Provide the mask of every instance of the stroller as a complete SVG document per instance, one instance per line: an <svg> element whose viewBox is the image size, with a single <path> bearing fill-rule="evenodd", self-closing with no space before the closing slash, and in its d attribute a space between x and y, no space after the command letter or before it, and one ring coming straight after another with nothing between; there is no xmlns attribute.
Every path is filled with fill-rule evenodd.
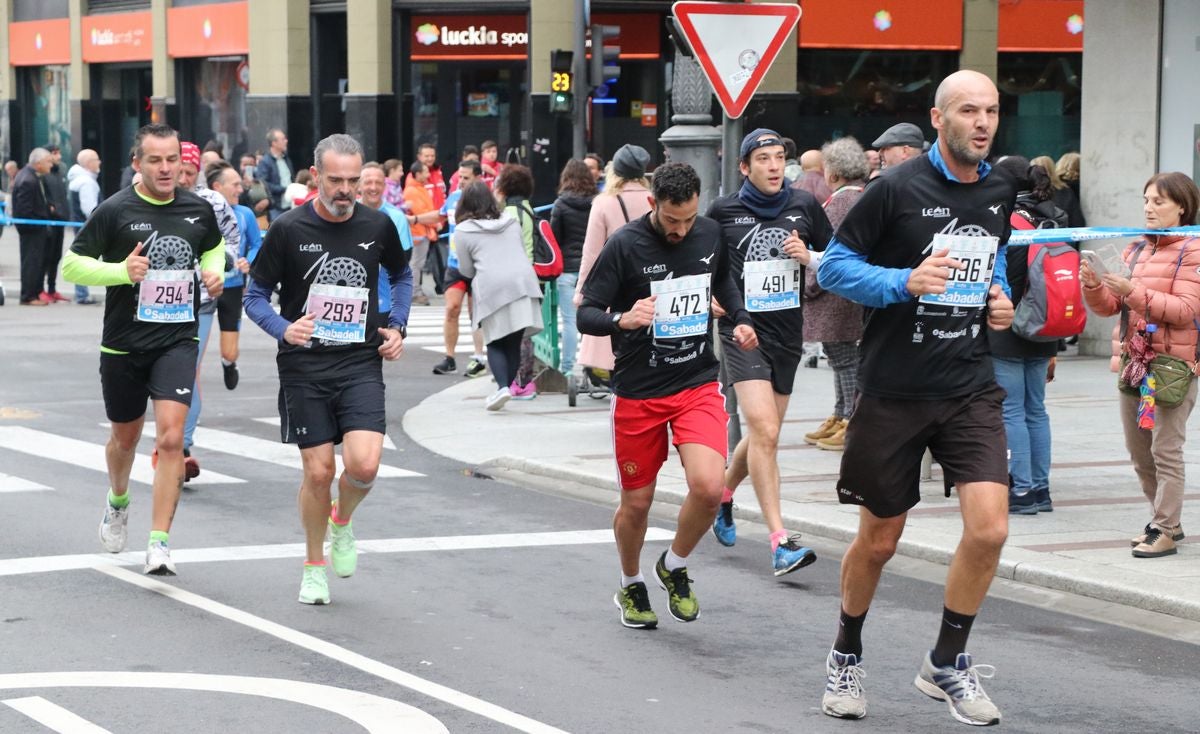
<svg viewBox="0 0 1200 734"><path fill-rule="evenodd" d="M611 372L605 369L582 366L582 380L574 374L568 375L567 382L568 405L574 408L577 404L577 398L580 393L586 394L593 399L599 400L611 394Z"/></svg>

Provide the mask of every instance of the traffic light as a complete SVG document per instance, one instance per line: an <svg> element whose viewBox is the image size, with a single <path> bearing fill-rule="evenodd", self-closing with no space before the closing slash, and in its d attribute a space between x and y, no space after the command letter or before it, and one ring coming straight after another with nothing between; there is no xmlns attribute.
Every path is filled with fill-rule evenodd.
<svg viewBox="0 0 1200 734"><path fill-rule="evenodd" d="M573 66L573 51L553 50L551 54L551 79L550 112L556 114L570 114L573 109L574 83Z"/></svg>
<svg viewBox="0 0 1200 734"><path fill-rule="evenodd" d="M620 26L595 24L591 26L590 84L593 88L607 84L618 79L620 75L620 69L618 62L621 50L619 45L607 43L611 39L616 39L620 34Z"/></svg>

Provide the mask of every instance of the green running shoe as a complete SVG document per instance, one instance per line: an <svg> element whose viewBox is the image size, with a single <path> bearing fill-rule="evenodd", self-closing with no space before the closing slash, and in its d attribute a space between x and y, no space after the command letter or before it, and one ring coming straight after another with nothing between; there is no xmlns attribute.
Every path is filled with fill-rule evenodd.
<svg viewBox="0 0 1200 734"><path fill-rule="evenodd" d="M692 580L688 577L686 567L682 567L670 572L667 571L664 564L666 552L665 550L655 565L655 572L661 587L668 592L669 600L669 610L672 617L681 622L690 622L698 618L700 611L698 601L690 586Z"/></svg>
<svg viewBox="0 0 1200 734"><path fill-rule="evenodd" d="M314 605L324 605L330 603L330 599L325 566L313 566L305 565L299 596L299 603Z"/></svg>
<svg viewBox="0 0 1200 734"><path fill-rule="evenodd" d="M348 522L344 525L338 525L329 520L330 542L329 555L333 569L336 575L343 578L351 577L356 570L357 558L356 540L352 528L352 523Z"/></svg>
<svg viewBox="0 0 1200 734"><path fill-rule="evenodd" d="M619 590L614 596L614 602L621 611L621 622L625 627L640 629L653 629L657 626L658 618L651 608L646 585L642 582L636 582Z"/></svg>

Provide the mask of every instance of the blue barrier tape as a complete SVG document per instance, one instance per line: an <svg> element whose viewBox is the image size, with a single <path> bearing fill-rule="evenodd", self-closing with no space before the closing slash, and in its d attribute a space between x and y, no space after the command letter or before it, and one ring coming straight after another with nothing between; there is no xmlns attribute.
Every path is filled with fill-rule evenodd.
<svg viewBox="0 0 1200 734"><path fill-rule="evenodd" d="M1183 235L1200 236L1200 225L1165 229L1155 229L1120 227L1091 227L1021 230L1013 230L1008 241L1008 245L1018 245L1041 244L1055 242L1082 242L1096 240L1140 237L1146 235Z"/></svg>
<svg viewBox="0 0 1200 734"><path fill-rule="evenodd" d="M5 217L0 217L0 226L12 225L49 226L56 226L81 228L84 224L83 222L73 222L57 220L19 219L12 219Z"/></svg>

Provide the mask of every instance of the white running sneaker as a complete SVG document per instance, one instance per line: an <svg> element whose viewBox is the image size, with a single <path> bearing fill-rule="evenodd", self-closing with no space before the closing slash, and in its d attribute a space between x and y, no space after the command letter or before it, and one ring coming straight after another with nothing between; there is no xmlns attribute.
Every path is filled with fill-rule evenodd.
<svg viewBox="0 0 1200 734"><path fill-rule="evenodd" d="M486 399L485 406L488 411L500 411L504 406L512 397L509 387L502 387Z"/></svg>
<svg viewBox="0 0 1200 734"><path fill-rule="evenodd" d="M149 575L176 576L176 569L171 559L168 545L160 540L149 544L147 551L144 573Z"/></svg>
<svg viewBox="0 0 1200 734"><path fill-rule="evenodd" d="M822 699L822 712L827 715L839 718L860 719L866 715L866 700L861 681L865 676L865 672L862 668L858 656L851 654L844 654L831 649L827 662L827 687Z"/></svg>
<svg viewBox="0 0 1200 734"><path fill-rule="evenodd" d="M973 666L971 655L959 652L954 665L939 667L933 666L930 653L925 656L919 673L914 682L918 689L932 698L946 701L953 717L960 722L977 726L999 725L1001 717L999 710L986 694L979 679L994 677L995 666L985 665Z"/></svg>
<svg viewBox="0 0 1200 734"><path fill-rule="evenodd" d="M106 510L99 527L99 536L105 550L111 553L120 553L126 548L127 538L128 506L121 508L115 508L106 503Z"/></svg>

